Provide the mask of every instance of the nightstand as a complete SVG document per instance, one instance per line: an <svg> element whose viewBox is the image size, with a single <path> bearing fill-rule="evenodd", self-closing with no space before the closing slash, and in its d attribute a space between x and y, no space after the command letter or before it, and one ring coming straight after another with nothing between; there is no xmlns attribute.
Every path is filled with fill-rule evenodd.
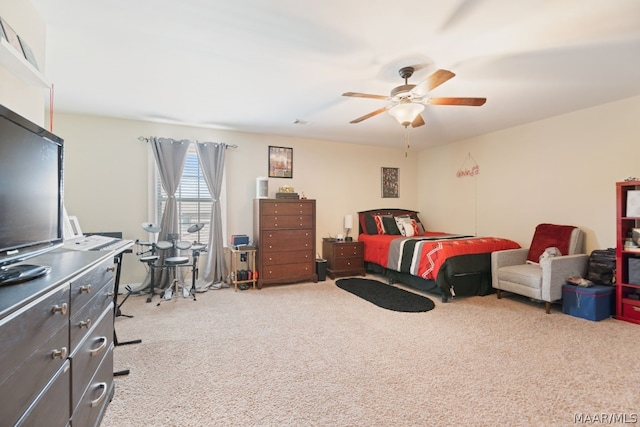
<svg viewBox="0 0 640 427"><path fill-rule="evenodd" d="M366 275L363 256L364 250L364 246L363 242L354 241L348 242L341 242L329 240L323 240L323 258L327 260L327 273L332 280L337 276L354 275Z"/></svg>
<svg viewBox="0 0 640 427"><path fill-rule="evenodd" d="M245 248L237 249L230 247L229 249L230 253L231 281L236 292L238 288L238 284L251 284L255 290L257 281L256 274L256 248ZM239 278L239 265L246 262L247 272L250 272L251 276L244 279Z"/></svg>

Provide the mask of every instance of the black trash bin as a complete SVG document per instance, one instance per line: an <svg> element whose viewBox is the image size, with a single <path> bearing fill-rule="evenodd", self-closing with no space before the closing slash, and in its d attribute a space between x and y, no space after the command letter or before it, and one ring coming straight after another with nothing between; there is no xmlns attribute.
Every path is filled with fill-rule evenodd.
<svg viewBox="0 0 640 427"><path fill-rule="evenodd" d="M325 281L326 279L326 264L328 262L324 259L316 259L316 273L318 277L318 281Z"/></svg>

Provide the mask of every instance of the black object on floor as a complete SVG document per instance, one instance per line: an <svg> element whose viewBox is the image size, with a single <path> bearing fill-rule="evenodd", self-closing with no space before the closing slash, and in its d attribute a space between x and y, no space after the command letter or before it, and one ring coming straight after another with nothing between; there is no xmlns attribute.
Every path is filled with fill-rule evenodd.
<svg viewBox="0 0 640 427"><path fill-rule="evenodd" d="M341 288L378 306L385 309L402 312L425 312L433 309L435 306L434 302L428 298L375 280L358 278L337 279L336 285Z"/></svg>

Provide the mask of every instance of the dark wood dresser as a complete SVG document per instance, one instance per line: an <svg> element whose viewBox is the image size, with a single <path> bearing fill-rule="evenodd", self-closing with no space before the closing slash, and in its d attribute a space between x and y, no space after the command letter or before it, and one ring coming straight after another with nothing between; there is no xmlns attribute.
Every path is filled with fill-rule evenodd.
<svg viewBox="0 0 640 427"><path fill-rule="evenodd" d="M315 243L316 233L315 200L303 199L254 199L254 242L257 248L258 288L270 284L279 284L309 281L317 282L317 276L315 268Z"/></svg>
<svg viewBox="0 0 640 427"><path fill-rule="evenodd" d="M333 240L323 240L323 258L327 260L327 273L332 280L337 276L358 275L366 276L363 257L364 247L363 242L354 241L346 242L340 242Z"/></svg>
<svg viewBox="0 0 640 427"><path fill-rule="evenodd" d="M113 253L108 251L68 251L60 249L29 260L30 264L47 265L52 268L48 275L26 282L0 287L0 393L3 402L0 406L0 417L3 425L94 426L99 424L114 391L113 375L114 259Z"/></svg>

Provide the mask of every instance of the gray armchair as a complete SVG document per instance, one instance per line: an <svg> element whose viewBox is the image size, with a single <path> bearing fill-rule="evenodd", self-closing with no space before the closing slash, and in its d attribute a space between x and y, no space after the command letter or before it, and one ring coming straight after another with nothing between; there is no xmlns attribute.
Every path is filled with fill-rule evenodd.
<svg viewBox="0 0 640 427"><path fill-rule="evenodd" d="M567 278L574 275L586 276L588 264L588 255L584 253L584 234L579 228L571 226L548 224L540 224L536 228L530 248L525 248L492 252L491 257L492 286L496 289L497 297L502 298L502 291L507 291L545 302L546 314L550 313L551 303L562 299L562 285L566 283ZM560 256L539 258L547 249L552 247L559 248Z"/></svg>

